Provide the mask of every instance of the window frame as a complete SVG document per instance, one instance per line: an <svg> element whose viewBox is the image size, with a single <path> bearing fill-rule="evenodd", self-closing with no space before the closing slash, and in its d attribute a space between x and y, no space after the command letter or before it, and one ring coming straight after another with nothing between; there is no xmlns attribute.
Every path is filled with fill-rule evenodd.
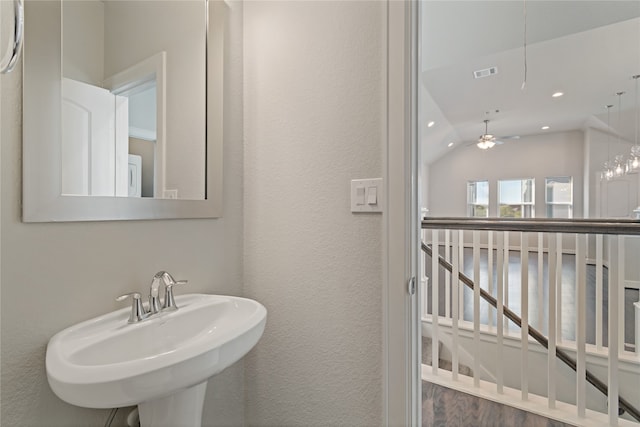
<svg viewBox="0 0 640 427"><path fill-rule="evenodd" d="M545 178L545 214L547 218L573 218L574 198L573 190L574 188L574 181L573 176L550 176ZM549 184L551 180L563 179L561 178L568 178L570 182L568 182L570 190L570 202L557 202L549 201ZM549 215L549 209L554 206L567 206L569 215L568 217L560 217Z"/></svg>
<svg viewBox="0 0 640 427"><path fill-rule="evenodd" d="M488 179L482 179L478 180L467 181L466 202L467 217L476 218L489 218L490 202L490 183ZM487 199L486 204L477 202L477 189L476 192L476 198L475 202L470 200L470 186L479 183L486 183L487 191ZM474 215L472 214L477 207L484 207L485 209L486 215L482 216Z"/></svg>
<svg viewBox="0 0 640 427"><path fill-rule="evenodd" d="M536 205L535 177L528 177L526 178L520 178L498 179L497 182L497 218L517 218L524 219L536 217L535 209ZM501 186L503 182L514 182L516 181L520 181L520 190L521 200L519 204L509 203L502 203L501 198ZM502 215L502 206L520 206L520 210L521 216L517 217ZM523 192L523 186L526 181L531 181L531 202L524 201ZM528 211L525 207L530 207L531 216L523 216Z"/></svg>

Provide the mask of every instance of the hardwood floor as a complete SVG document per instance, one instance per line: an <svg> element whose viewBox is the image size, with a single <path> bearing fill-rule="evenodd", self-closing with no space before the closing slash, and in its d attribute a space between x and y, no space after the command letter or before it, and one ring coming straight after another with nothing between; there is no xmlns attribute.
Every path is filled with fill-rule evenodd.
<svg viewBox="0 0 640 427"><path fill-rule="evenodd" d="M546 335L548 331L548 264L547 255L543 255L543 297L540 301L537 288L538 278L538 253L529 253L528 281L529 285L529 323ZM563 255L561 295L562 319L562 339L567 340L575 340L576 318L575 279L576 274L575 255ZM595 344L596 302L596 284L595 265L586 265L586 299L587 343ZM509 257L508 300L504 303L520 316L521 280L520 253L512 250ZM635 328L633 303L640 300L640 292L636 289L625 289L624 325L626 343L634 343ZM603 345L607 345L608 311L608 272L605 267L603 274ZM485 248L481 251L480 274L480 284L483 289L488 290L488 252ZM439 314L445 315L445 277L451 274L440 267L439 274ZM464 319L471 321L473 317L473 291L464 286ZM496 321L496 310L481 299L480 304L481 323L487 324L490 315L494 326ZM471 249L465 249L463 273L473 279L473 259ZM431 257L426 257L427 276L431 277ZM431 290L428 289L428 312L431 313ZM497 280L494 274L492 292L495 297ZM494 250L493 262L495 271L497 257ZM542 306L542 318L539 318L539 306ZM514 324L510 324L510 328L517 329Z"/></svg>

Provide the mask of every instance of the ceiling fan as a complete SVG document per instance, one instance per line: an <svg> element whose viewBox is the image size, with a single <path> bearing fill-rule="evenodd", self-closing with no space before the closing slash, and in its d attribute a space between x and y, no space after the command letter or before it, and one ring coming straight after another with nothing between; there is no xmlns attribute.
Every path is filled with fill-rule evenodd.
<svg viewBox="0 0 640 427"><path fill-rule="evenodd" d="M501 144L505 143L501 140L499 140L493 135L488 133L488 127L489 119L484 119L485 127L485 133L480 136L476 144L478 148L485 150L493 147L497 144ZM508 136L507 137L503 137L500 139L518 139L520 136Z"/></svg>
<svg viewBox="0 0 640 427"><path fill-rule="evenodd" d="M485 150L493 147L496 143L496 137L493 135L488 133L488 127L489 119L484 119L485 127L485 133L479 137L477 144L476 144L478 148Z"/></svg>

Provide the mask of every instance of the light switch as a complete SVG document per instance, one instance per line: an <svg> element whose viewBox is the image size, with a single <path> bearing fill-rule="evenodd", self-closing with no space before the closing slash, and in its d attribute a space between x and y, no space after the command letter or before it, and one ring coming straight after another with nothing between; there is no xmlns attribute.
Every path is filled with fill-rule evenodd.
<svg viewBox="0 0 640 427"><path fill-rule="evenodd" d="M368 205L376 205L377 203L377 187L368 187L367 202Z"/></svg>
<svg viewBox="0 0 640 427"><path fill-rule="evenodd" d="M364 205L365 203L365 187L360 186L362 187L356 187L356 204L359 205Z"/></svg>
<svg viewBox="0 0 640 427"><path fill-rule="evenodd" d="M382 178L375 178L371 179L363 179L351 180L351 212L378 213L383 212L384 200L384 191Z"/></svg>

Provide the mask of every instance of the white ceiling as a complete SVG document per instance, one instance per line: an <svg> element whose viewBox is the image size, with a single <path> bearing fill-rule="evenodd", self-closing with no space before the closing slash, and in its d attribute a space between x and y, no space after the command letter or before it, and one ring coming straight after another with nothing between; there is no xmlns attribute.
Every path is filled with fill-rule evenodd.
<svg viewBox="0 0 640 427"><path fill-rule="evenodd" d="M489 132L499 136L540 134L543 124L551 127L547 132L606 126L606 104L615 104L611 111L611 125L631 141L634 135L634 81L630 76L640 74L640 1L543 1L527 0L527 80L525 88L521 89L524 77L524 1L422 1L421 97L422 149L425 162L430 163L450 150L475 140L484 132L484 118L490 119ZM472 71L498 66L498 75L475 80ZM618 126L617 91L627 91L622 98L622 121ZM565 92L564 97L552 98L551 94L557 91ZM436 124L431 129L423 125L433 120ZM453 148L446 148L450 142L454 142Z"/></svg>

